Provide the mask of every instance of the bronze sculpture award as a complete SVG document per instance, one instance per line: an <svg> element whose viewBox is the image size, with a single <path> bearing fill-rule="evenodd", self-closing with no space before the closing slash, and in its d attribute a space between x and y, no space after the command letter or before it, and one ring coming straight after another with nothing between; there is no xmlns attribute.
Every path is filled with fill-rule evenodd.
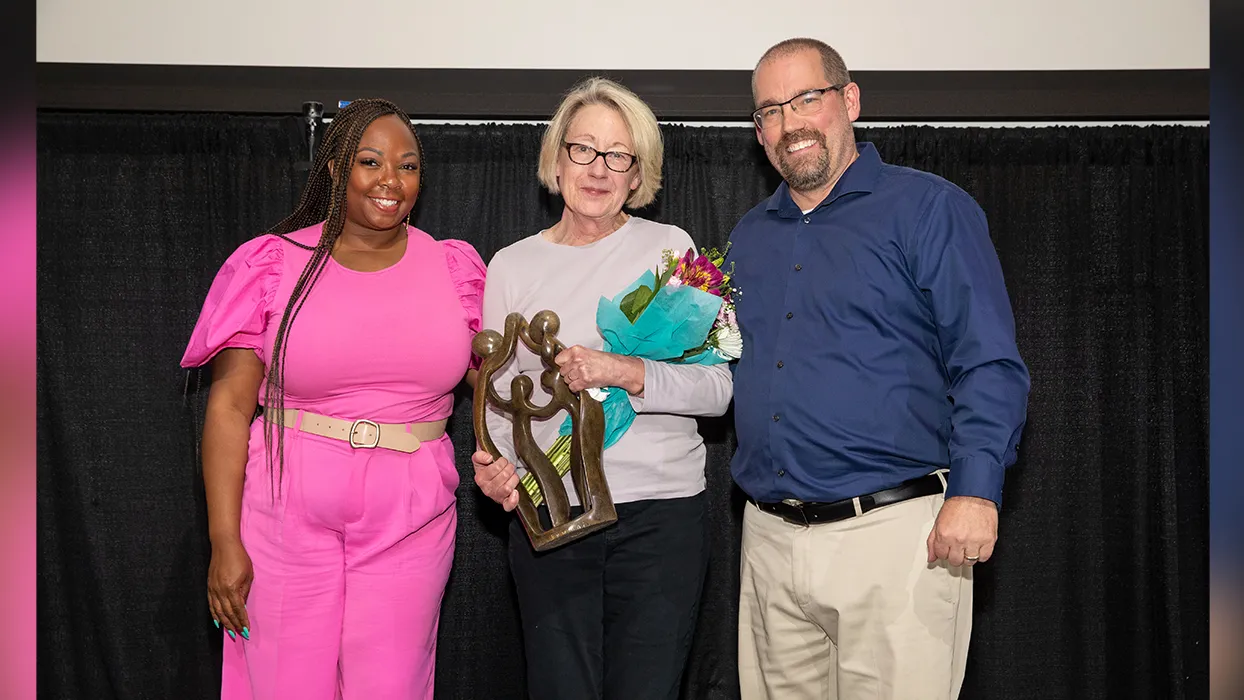
<svg viewBox="0 0 1244 700"><path fill-rule="evenodd" d="M515 452L530 474L534 476L550 517L551 527L546 529L540 519L536 504L526 489L520 486L517 510L534 549L544 551L569 543L616 522L616 512L603 470L603 453L605 420L601 404L585 392L572 392L561 376L553 359L566 348L556 337L561 322L554 312L544 309L531 318L530 324L519 312L506 317L504 337L494 330L483 330L473 338L472 351L482 358L474 394L473 424L480 447L495 458L502 457L488 431L486 417L489 404L512 420ZM533 438L531 424L532 419L548 420L562 409L569 413L572 421L570 471L583 513L572 519L566 489L555 467ZM513 359L519 340L531 351L541 356L545 368L541 375L541 385L552 396L546 405L538 406L531 402L533 383L529 377L521 374L512 380L510 401L501 399L492 384L493 375Z"/></svg>

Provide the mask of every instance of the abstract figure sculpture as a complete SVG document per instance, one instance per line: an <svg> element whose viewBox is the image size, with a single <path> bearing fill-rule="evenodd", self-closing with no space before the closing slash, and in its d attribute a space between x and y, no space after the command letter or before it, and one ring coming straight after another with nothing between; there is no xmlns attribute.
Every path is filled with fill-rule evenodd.
<svg viewBox="0 0 1244 700"><path fill-rule="evenodd" d="M504 336L493 330L483 330L475 336L472 346L474 353L482 358L474 394L474 429L481 448L495 458L502 457L489 433L486 417L490 405L512 420L515 453L535 479L548 510L551 527L545 528L529 492L520 486L518 510L521 520L535 551L545 551L581 538L617 521L616 512L603 470L603 455L605 420L600 403L584 392L572 392L561 376L554 359L566 347L555 338L561 322L554 312L543 309L528 322L519 312L506 316ZM572 519L567 492L554 466L532 436L531 421L552 419L563 408L569 413L572 421L570 474L584 513ZM541 375L541 384L551 397L547 404L538 407L531 400L533 385L529 377L521 374L512 380L510 400L502 400L492 384L493 375L513 359L519 342L541 357L545 368Z"/></svg>

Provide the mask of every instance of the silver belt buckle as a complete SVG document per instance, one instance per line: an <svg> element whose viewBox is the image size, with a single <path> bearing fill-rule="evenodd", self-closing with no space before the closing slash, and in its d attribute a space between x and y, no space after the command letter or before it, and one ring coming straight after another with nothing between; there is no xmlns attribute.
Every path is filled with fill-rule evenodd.
<svg viewBox="0 0 1244 700"><path fill-rule="evenodd" d="M800 516L802 523L805 527L810 526L807 515L803 510L804 502L797 499L789 498L783 499L782 503L790 506L796 509Z"/></svg>

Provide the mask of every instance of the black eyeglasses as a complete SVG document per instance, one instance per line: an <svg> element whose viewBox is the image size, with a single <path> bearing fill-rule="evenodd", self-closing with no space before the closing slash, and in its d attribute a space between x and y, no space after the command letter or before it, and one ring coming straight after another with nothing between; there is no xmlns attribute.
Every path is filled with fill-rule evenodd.
<svg viewBox="0 0 1244 700"><path fill-rule="evenodd" d="M790 105L793 113L803 116L810 116L820 112L824 106L823 95L828 92L839 91L850 83L843 83L820 89L809 90L781 103L761 107L753 112L752 117L757 126L763 129L775 126L781 123L784 113L783 106Z"/></svg>
<svg viewBox="0 0 1244 700"><path fill-rule="evenodd" d="M630 170L638 159L635 155L619 151L613 151L603 152L584 144L565 142L564 146L571 161L580 165L590 165L598 158L603 156L606 167L615 172L624 173Z"/></svg>

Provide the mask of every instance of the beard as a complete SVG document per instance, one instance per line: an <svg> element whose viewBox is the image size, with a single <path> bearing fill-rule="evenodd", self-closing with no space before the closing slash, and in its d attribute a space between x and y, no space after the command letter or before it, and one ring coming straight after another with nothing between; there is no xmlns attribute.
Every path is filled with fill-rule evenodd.
<svg viewBox="0 0 1244 700"><path fill-rule="evenodd" d="M830 159L825 137L821 132L809 129L805 129L785 134L774 147L772 157L776 168L792 190L799 191L811 191L824 187L830 180ZM798 153L793 154L786 151L790 145L804 140L814 140L820 147L820 154L814 159Z"/></svg>

